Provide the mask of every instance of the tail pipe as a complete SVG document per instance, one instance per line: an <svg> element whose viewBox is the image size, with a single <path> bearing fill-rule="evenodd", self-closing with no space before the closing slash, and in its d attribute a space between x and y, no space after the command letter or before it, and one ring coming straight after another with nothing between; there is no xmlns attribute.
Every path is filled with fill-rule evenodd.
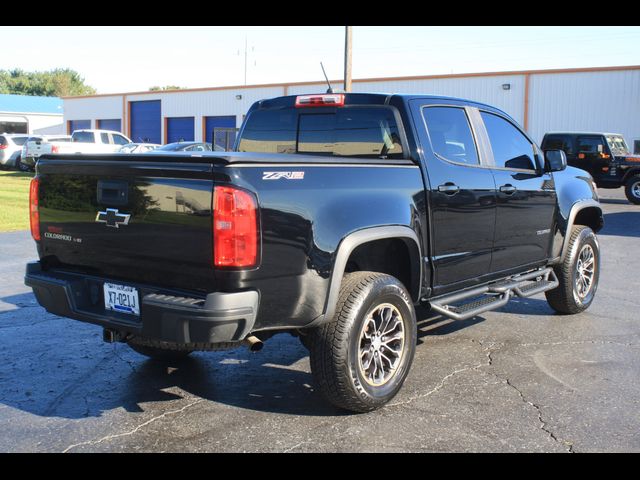
<svg viewBox="0 0 640 480"><path fill-rule="evenodd" d="M259 351L262 349L264 345L263 341L256 337L252 335L248 337L242 342L242 343L247 346L250 350L250 351L255 352Z"/></svg>

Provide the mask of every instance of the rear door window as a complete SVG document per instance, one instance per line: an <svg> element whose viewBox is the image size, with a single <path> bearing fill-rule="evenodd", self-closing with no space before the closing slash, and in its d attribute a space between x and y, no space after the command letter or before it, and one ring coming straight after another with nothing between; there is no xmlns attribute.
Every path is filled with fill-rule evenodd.
<svg viewBox="0 0 640 480"><path fill-rule="evenodd" d="M273 153L295 153L349 157L376 158L405 158L398 125L392 109L387 107L344 107L335 109L327 109L323 112L310 112L306 109L297 109L259 110L252 112L245 125L238 147L238 151Z"/></svg>
<svg viewBox="0 0 640 480"><path fill-rule="evenodd" d="M445 107L435 106L423 108L423 113L433 150L440 157L451 162L473 165L479 165L479 160L474 140L468 118L464 109L459 107Z"/></svg>
<svg viewBox="0 0 640 480"><path fill-rule="evenodd" d="M105 144L114 143L109 141L109 137L108 133L103 132L100 134L101 138L101 142L104 144Z"/></svg>
<svg viewBox="0 0 640 480"><path fill-rule="evenodd" d="M490 142L494 160L495 166L501 168L524 170L535 170L536 164L533 145L521 131L510 122L499 116L488 112L480 111Z"/></svg>

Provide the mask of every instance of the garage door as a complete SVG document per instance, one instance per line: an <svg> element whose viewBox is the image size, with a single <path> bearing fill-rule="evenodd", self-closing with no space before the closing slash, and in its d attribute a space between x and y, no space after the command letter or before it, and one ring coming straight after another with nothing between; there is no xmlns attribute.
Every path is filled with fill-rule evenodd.
<svg viewBox="0 0 640 480"><path fill-rule="evenodd" d="M179 118L167 118L167 143L171 143L181 141L194 141L194 117L181 117Z"/></svg>
<svg viewBox="0 0 640 480"><path fill-rule="evenodd" d="M71 134L76 130L86 129L90 129L91 127L91 121L89 120L72 120L68 122L69 134Z"/></svg>
<svg viewBox="0 0 640 480"><path fill-rule="evenodd" d="M209 116L205 118L205 124L206 140L208 143L212 143L214 129L219 128L236 128L236 116ZM226 135L222 133L215 139L215 143L223 147L225 146ZM235 139L235 133L231 132L228 140L232 143Z"/></svg>
<svg viewBox="0 0 640 480"><path fill-rule="evenodd" d="M121 132L121 119L101 119L97 121L97 128L107 130L111 130Z"/></svg>
<svg viewBox="0 0 640 480"><path fill-rule="evenodd" d="M145 142L161 144L161 103L159 99L152 101L139 101L130 103L130 111L131 117L130 121L131 127L131 139L135 142Z"/></svg>

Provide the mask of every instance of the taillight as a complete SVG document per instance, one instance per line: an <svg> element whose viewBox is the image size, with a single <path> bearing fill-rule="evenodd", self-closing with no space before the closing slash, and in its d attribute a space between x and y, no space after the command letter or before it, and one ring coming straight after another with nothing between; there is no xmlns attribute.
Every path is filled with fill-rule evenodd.
<svg viewBox="0 0 640 480"><path fill-rule="evenodd" d="M257 264L258 245L257 202L253 195L243 190L226 186L216 186L214 190L213 229L214 243L213 247L214 267L251 267Z"/></svg>
<svg viewBox="0 0 640 480"><path fill-rule="evenodd" d="M30 223L31 233L34 240L39 241L41 240L40 230L39 211L39 187L40 181L38 177L34 177L31 181L30 186L29 200L30 210Z"/></svg>
<svg viewBox="0 0 640 480"><path fill-rule="evenodd" d="M308 107L335 106L344 106L345 96L344 94L321 94L319 95L308 95L296 97L295 108Z"/></svg>
<svg viewBox="0 0 640 480"><path fill-rule="evenodd" d="M59 151L59 146L57 145L52 145L51 148L51 153L58 153Z"/></svg>
<svg viewBox="0 0 640 480"><path fill-rule="evenodd" d="M0 144L0 150L7 149L8 147L8 145L6 144Z"/></svg>

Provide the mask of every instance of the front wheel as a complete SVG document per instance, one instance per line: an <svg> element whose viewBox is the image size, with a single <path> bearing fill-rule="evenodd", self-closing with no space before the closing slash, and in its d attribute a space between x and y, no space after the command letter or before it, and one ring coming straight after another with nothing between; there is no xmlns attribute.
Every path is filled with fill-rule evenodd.
<svg viewBox="0 0 640 480"><path fill-rule="evenodd" d="M414 356L417 334L415 311L410 297L403 284L392 276L373 272L355 272L344 275L335 314L332 320L310 332L310 362L315 385L327 400L338 407L355 412L368 412L381 407L394 397L401 387L408 373Z"/></svg>
<svg viewBox="0 0 640 480"><path fill-rule="evenodd" d="M636 204L640 204L640 175L635 175L629 178L625 184L625 192L626 196L630 203Z"/></svg>
<svg viewBox="0 0 640 480"><path fill-rule="evenodd" d="M599 245L595 233L587 226L577 225L572 228L570 233L568 249L566 256L562 263L555 266L554 270L559 281L558 287L545 293L549 305L558 312L564 314L573 314L582 312L590 306L595 296L599 280L600 266L600 256Z"/></svg>

